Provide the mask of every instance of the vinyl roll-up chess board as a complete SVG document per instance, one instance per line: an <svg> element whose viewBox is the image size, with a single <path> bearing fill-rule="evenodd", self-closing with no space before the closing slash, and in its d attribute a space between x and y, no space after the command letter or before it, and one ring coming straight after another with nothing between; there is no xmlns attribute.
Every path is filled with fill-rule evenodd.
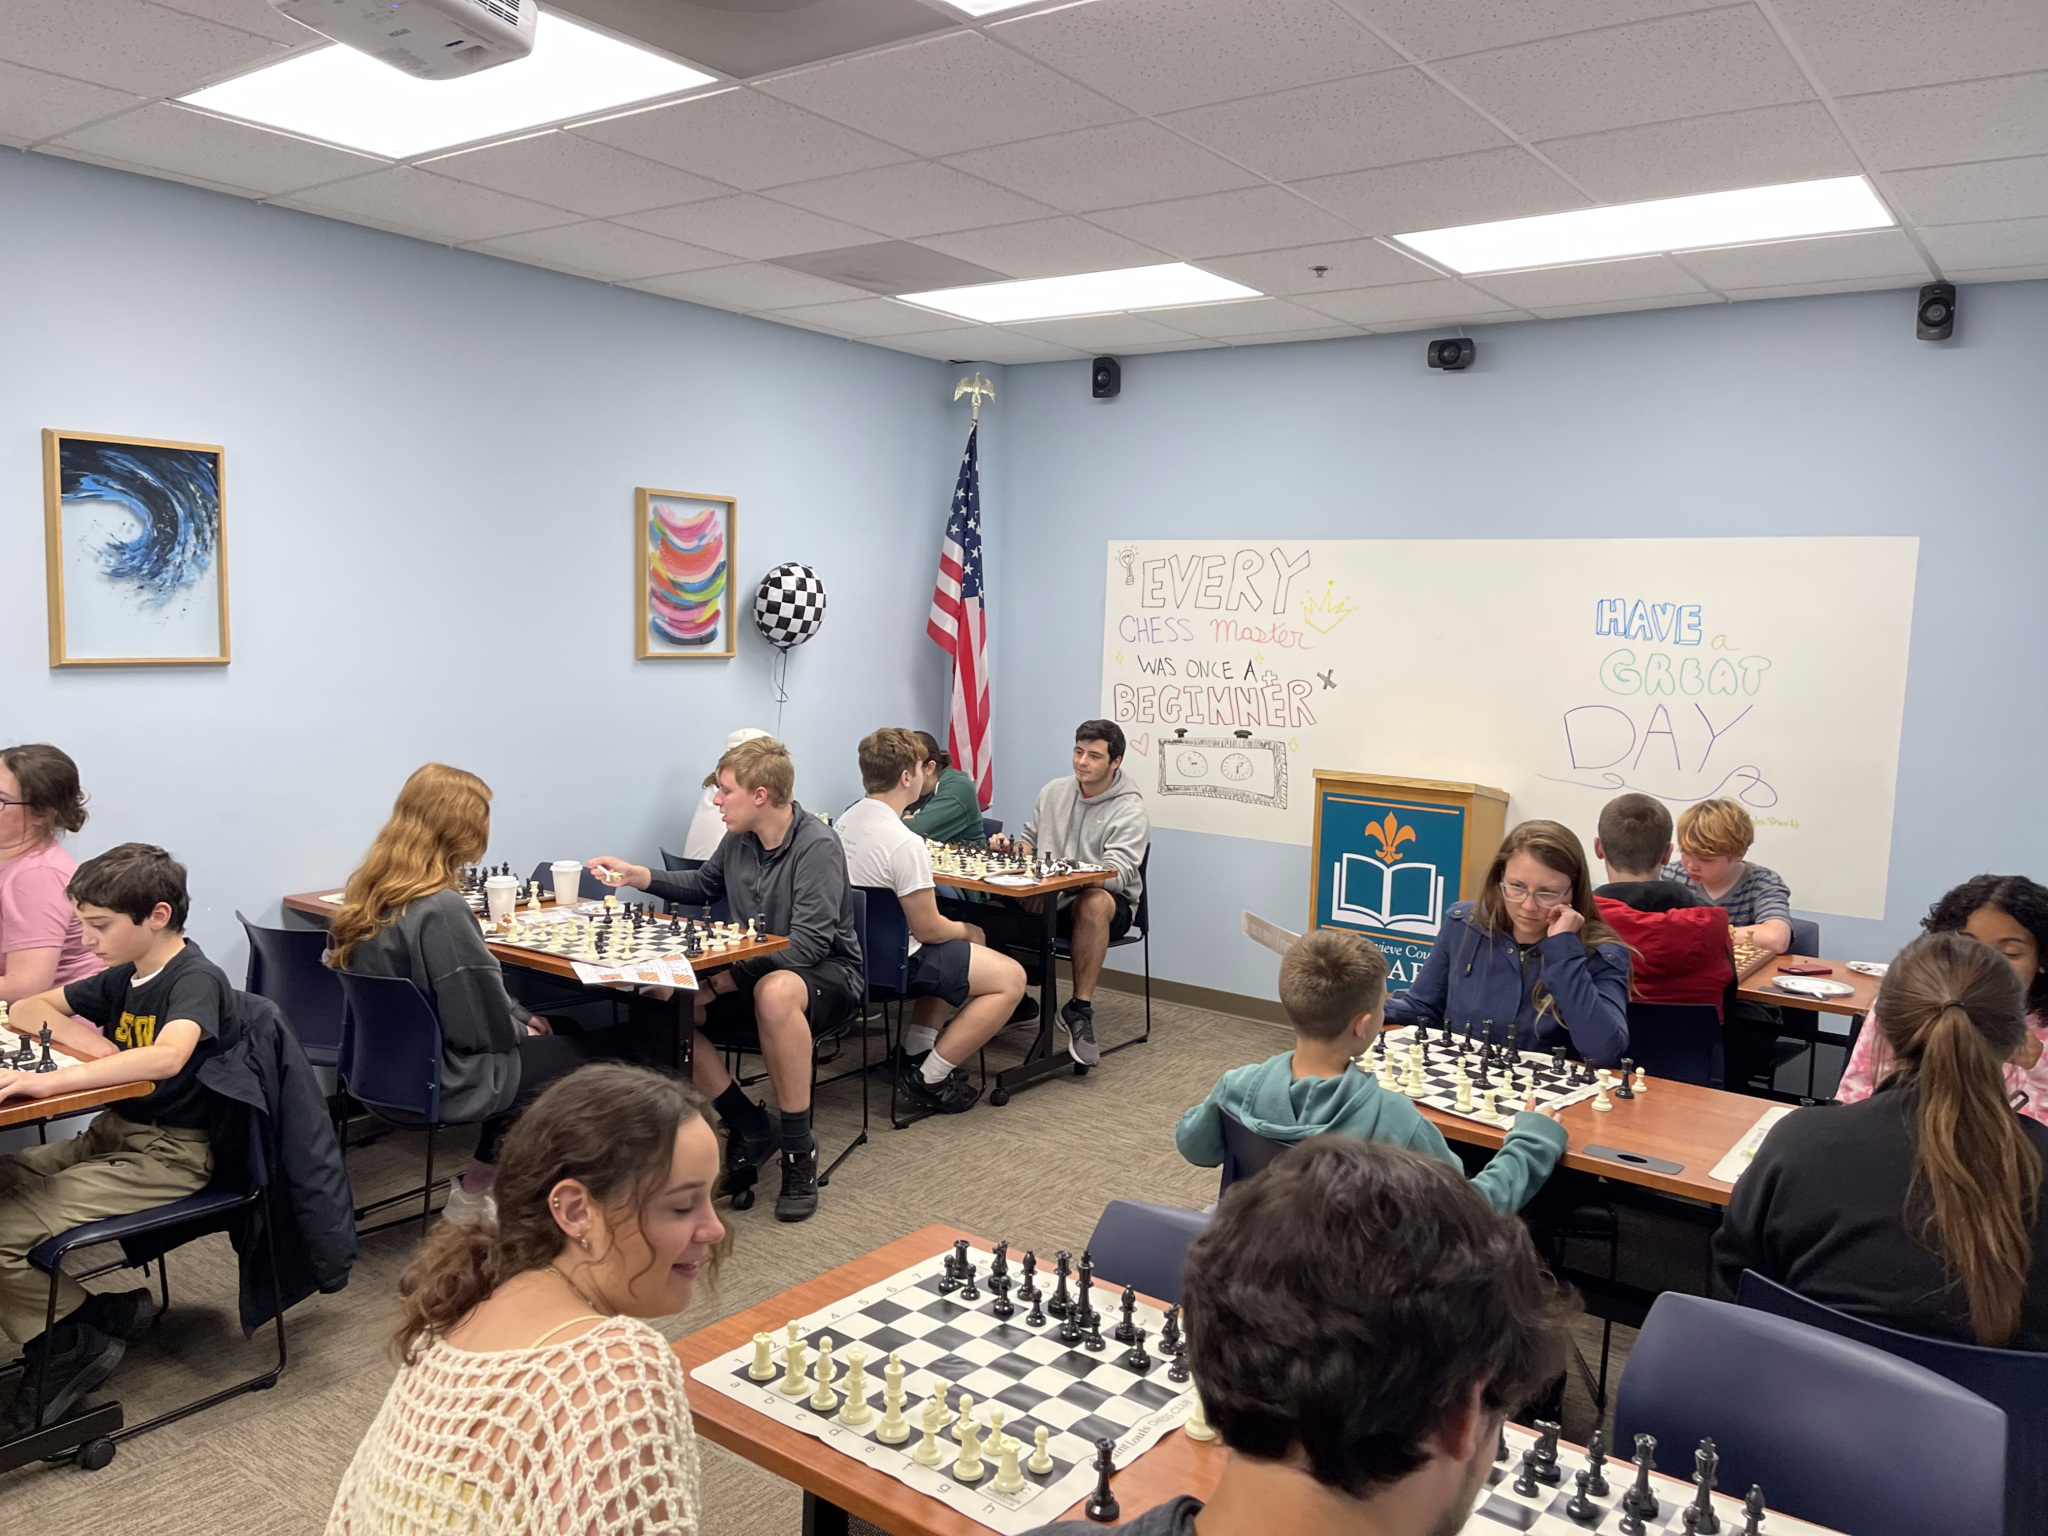
<svg viewBox="0 0 2048 1536"><path fill-rule="evenodd" d="M782 1377L757 1382L748 1375L757 1353L751 1343L714 1358L692 1372L692 1379L827 1444L1007 1536L1015 1536L1052 1521L1093 1489L1096 1440L1112 1439L1119 1468L1187 1420L1194 1408L1193 1384L1171 1382L1163 1356L1143 1375L1118 1364L1127 1347L1110 1340L1100 1353L1059 1343L1057 1319L1033 1329L1021 1302L1007 1322L994 1317L992 1295L969 1303L939 1290L946 1254L924 1261L793 1322L810 1352L831 1336L835 1357L833 1384L844 1397L849 1349L861 1347L872 1418L857 1426L780 1389ZM965 1485L952 1472L960 1449L950 1420L938 1436L947 1454L938 1466L915 1461L925 1403L936 1395L956 1405L962 1391L973 1396L972 1417L986 1428L1000 1408L1003 1434L1019 1441L1024 1488L1008 1495L993 1490L998 1458L985 1450L983 1476ZM901 1445L888 1445L876 1437L883 1417L886 1363L893 1351L904 1366L904 1409L913 1432ZM1025 1464L1039 1426L1045 1426L1052 1471L1033 1474ZM1140 1304L1133 1315L1155 1350L1164 1319L1157 1309ZM1097 1287L1093 1299L1107 1329L1122 1317L1114 1292ZM785 1332L774 1334L774 1363L783 1366ZM1037 1274L1041 1291L1053 1289L1049 1266ZM984 1270L990 1255L980 1250L972 1256Z"/></svg>
<svg viewBox="0 0 2048 1536"><path fill-rule="evenodd" d="M1432 1032L1428 1042L1418 1045L1413 1027L1385 1031L1382 1045L1353 1064L1361 1070L1374 1070L1379 1064L1377 1049L1384 1048L1387 1073L1380 1079L1389 1092L1407 1093L1410 1063L1419 1048L1421 1093L1408 1095L1418 1104L1500 1129L1509 1126L1527 1097L1521 1086L1533 1078L1537 1107L1560 1110L1599 1094L1599 1082L1579 1083L1570 1079L1579 1064L1569 1062L1561 1069L1552 1057L1533 1051L1513 1051L1515 1091L1507 1091L1510 1076L1497 1055L1487 1067L1487 1078L1497 1091L1496 1113L1490 1117L1483 1111L1479 1077L1481 1053L1470 1040L1441 1029ZM1461 1107L1458 1080L1461 1070L1474 1091L1471 1102Z"/></svg>

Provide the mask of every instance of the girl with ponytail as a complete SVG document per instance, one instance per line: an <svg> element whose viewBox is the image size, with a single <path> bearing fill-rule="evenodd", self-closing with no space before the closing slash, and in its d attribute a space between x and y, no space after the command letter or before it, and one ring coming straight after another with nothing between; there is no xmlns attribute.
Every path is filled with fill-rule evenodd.
<svg viewBox="0 0 2048 1536"><path fill-rule="evenodd" d="M1873 1094L1859 1103L1799 1110L1773 1128L1737 1185L1715 1247L1717 1282L1731 1296L1745 1267L1848 1314L1916 1334L1984 1345L2048 1350L2048 1280L2041 1196L2048 1127L2017 1114L2008 1100L2004 1069L2013 1056L2031 1053L2020 980L2004 954L1964 932L1931 932L1914 941L1891 963L1876 1008L1892 1067Z"/></svg>
<svg viewBox="0 0 2048 1536"><path fill-rule="evenodd" d="M711 1207L720 1157L703 1096L682 1080L621 1063L585 1066L542 1093L506 1136L498 1172L496 1220L440 1224L401 1277L398 1376L344 1476L326 1528L329 1536L508 1536L573 1530L583 1536L698 1535L698 1460L680 1364L663 1336L643 1320L682 1312L698 1277L722 1257L727 1233Z"/></svg>

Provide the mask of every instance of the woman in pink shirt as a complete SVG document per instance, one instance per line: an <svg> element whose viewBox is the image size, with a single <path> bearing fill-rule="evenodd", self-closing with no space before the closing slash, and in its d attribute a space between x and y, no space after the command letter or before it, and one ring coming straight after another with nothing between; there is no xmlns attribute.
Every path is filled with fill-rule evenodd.
<svg viewBox="0 0 2048 1536"><path fill-rule="evenodd" d="M61 750L45 743L0 748L0 1002L13 1003L98 973L104 964L83 946L80 919L66 892L77 863L57 841L58 834L78 831L87 818L75 762Z"/></svg>
<svg viewBox="0 0 2048 1536"><path fill-rule="evenodd" d="M1963 932L2003 954L2025 988L2028 1038L2004 1068L2008 1096L2019 1113L2048 1124L2048 1061L2042 1050L2048 1042L2048 972L2042 965L2048 951L2048 889L2026 877L1980 875L1949 891L1935 903L1921 924L1927 932ZM1867 1016L1836 1096L1843 1103L1867 1099L1890 1069L1890 1058L1874 1007Z"/></svg>

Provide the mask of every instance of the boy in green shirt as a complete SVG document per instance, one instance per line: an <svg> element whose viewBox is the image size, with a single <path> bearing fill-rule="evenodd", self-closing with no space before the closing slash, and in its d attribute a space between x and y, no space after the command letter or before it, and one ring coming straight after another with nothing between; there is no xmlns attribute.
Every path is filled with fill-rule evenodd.
<svg viewBox="0 0 2048 1536"><path fill-rule="evenodd" d="M1383 1089L1373 1075L1353 1069L1352 1059L1366 1049L1381 1028L1388 968L1384 954L1366 937L1337 929L1317 929L1291 945L1281 964L1279 994L1296 1036L1295 1049L1224 1074L1205 1101L1182 1115L1175 1132L1181 1154L1196 1166L1220 1166L1224 1158L1220 1112L1225 1110L1257 1135L1289 1143L1324 1133L1392 1143L1463 1166L1437 1129L1406 1096ZM1508 1214L1521 1208L1547 1178L1566 1148L1567 1134L1552 1112L1534 1110L1533 1099L1516 1117L1499 1152L1470 1182L1495 1210Z"/></svg>
<svg viewBox="0 0 2048 1536"><path fill-rule="evenodd" d="M983 846L988 841L982 827L982 813L974 781L964 772L951 766L950 758L930 732L913 732L924 748L920 797L902 816L903 823L921 837L947 845Z"/></svg>

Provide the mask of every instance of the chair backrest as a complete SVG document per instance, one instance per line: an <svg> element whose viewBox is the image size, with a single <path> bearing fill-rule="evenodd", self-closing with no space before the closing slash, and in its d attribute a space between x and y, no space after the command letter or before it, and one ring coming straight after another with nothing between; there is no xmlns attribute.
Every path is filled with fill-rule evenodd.
<svg viewBox="0 0 2048 1536"><path fill-rule="evenodd" d="M339 978L347 1003L347 1027L338 1071L350 1095L373 1110L437 1122L440 1112L442 1056L442 1030L433 1008L409 978L379 977L341 971Z"/></svg>
<svg viewBox="0 0 2048 1536"><path fill-rule="evenodd" d="M1791 933L1789 953L1817 958L1821 953L1821 938L1819 924L1813 920L1795 917L1787 919Z"/></svg>
<svg viewBox="0 0 2048 1536"><path fill-rule="evenodd" d="M1226 1110L1219 1110L1224 1146L1224 1159L1219 1192L1239 1180L1252 1176L1290 1149L1294 1143L1275 1140L1251 1131Z"/></svg>
<svg viewBox="0 0 2048 1536"><path fill-rule="evenodd" d="M606 896L616 894L615 888L606 884L586 865L579 873L578 899L582 901L601 900ZM528 883L537 882L544 893L551 898L554 894L552 861L543 861L536 865Z"/></svg>
<svg viewBox="0 0 2048 1536"><path fill-rule="evenodd" d="M991 837L1002 832L1005 824L1001 819L983 817L981 823L984 838Z"/></svg>
<svg viewBox="0 0 2048 1536"><path fill-rule="evenodd" d="M250 948L245 990L276 1003L312 1063L330 1068L337 1064L342 1041L345 1002L337 974L323 962L328 935L322 929L276 929L258 926L237 911L236 916L246 932Z"/></svg>
<svg viewBox="0 0 2048 1536"><path fill-rule="evenodd" d="M1617 1447L1629 1448L1638 1432L1656 1436L1662 1470L1687 1480L1698 1441L1711 1436L1720 1455L1719 1487L1736 1497L1759 1484L1772 1510L1859 1536L1998 1536L2004 1529L2005 1414L2000 1408L1929 1370L1855 1341L1789 1319L1695 1296L1666 1292L1654 1303L1631 1351L1616 1402Z"/></svg>
<svg viewBox="0 0 2048 1536"><path fill-rule="evenodd" d="M2048 1530L2048 1353L1992 1348L1921 1337L1851 1316L1806 1297L1755 1272L1745 1270L1738 1286L1739 1305L1801 1322L1884 1351L1932 1371L2003 1409L2007 1415L2006 1530L2015 1533Z"/></svg>
<svg viewBox="0 0 2048 1536"><path fill-rule="evenodd" d="M1717 1010L1709 1004L1665 1004L1630 1001L1626 1007L1629 1033L1628 1054L1649 1076L1705 1086L1720 1086L1722 1077L1722 1023Z"/></svg>
<svg viewBox="0 0 2048 1536"><path fill-rule="evenodd" d="M673 854L663 848L661 855L665 870L672 872L691 872L701 868L706 861L701 859L692 859ZM722 897L704 908L705 914L715 921L730 921L730 907L728 898ZM683 903L669 902L670 911L680 910Z"/></svg>
<svg viewBox="0 0 2048 1536"><path fill-rule="evenodd" d="M1119 1199L1107 1204L1088 1242L1096 1277L1120 1286L1128 1285L1167 1304L1179 1304L1182 1296L1182 1271L1187 1248L1209 1223L1209 1213L1172 1206Z"/></svg>
<svg viewBox="0 0 2048 1536"><path fill-rule="evenodd" d="M901 901L891 888L855 886L855 893L862 898L861 946L866 979L871 989L883 989L901 996L906 992L908 982L910 933Z"/></svg>

